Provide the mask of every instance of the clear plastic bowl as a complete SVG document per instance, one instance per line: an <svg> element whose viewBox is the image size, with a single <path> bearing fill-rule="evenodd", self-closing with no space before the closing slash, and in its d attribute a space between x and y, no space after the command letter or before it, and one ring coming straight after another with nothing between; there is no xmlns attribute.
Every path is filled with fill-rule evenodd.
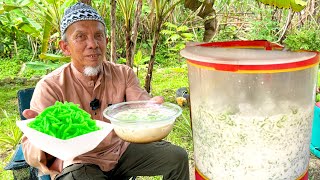
<svg viewBox="0 0 320 180"><path fill-rule="evenodd" d="M93 149L111 132L113 128L112 124L97 120L96 121L97 126L102 129L96 131L65 140L59 139L55 137L48 135L29 127L27 124L35 119L29 119L27 120L17 121L16 123L17 125L32 144L47 153L62 160L70 160Z"/></svg>
<svg viewBox="0 0 320 180"><path fill-rule="evenodd" d="M137 143L146 143L160 140L167 136L171 131L176 118L181 115L182 109L178 106L174 104L166 102L161 104L156 103L151 101L132 101L128 102L125 102L112 105L105 109L103 113L104 117L110 120L114 127L116 134L125 141Z"/></svg>

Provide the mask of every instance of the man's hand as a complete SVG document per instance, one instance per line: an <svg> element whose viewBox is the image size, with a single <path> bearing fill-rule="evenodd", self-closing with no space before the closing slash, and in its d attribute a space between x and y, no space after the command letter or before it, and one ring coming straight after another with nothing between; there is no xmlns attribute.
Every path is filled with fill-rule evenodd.
<svg viewBox="0 0 320 180"><path fill-rule="evenodd" d="M161 96L156 96L152 98L151 97L150 101L153 101L159 104L162 104L164 102L164 98Z"/></svg>
<svg viewBox="0 0 320 180"><path fill-rule="evenodd" d="M27 119L35 118L38 114L37 112L30 109L25 109L22 114L23 114L23 116Z"/></svg>

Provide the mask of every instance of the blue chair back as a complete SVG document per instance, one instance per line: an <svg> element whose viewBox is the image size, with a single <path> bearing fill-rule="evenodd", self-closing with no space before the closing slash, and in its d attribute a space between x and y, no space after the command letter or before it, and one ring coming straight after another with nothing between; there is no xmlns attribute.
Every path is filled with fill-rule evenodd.
<svg viewBox="0 0 320 180"><path fill-rule="evenodd" d="M26 119L22 114L22 113L25 109L29 109L30 107L30 103L34 90L34 88L26 88L28 89L19 90L17 94L18 102L18 107L21 121L22 120L26 120Z"/></svg>

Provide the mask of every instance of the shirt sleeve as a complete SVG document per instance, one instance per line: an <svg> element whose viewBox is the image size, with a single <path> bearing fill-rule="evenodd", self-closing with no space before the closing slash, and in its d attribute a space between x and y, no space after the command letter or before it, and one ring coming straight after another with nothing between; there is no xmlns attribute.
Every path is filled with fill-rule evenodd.
<svg viewBox="0 0 320 180"><path fill-rule="evenodd" d="M55 102L61 100L58 96L57 94L58 90L54 88L54 84L49 82L45 80L41 80L36 86L30 104L30 109L31 109L39 113L40 113L47 107L55 104Z"/></svg>

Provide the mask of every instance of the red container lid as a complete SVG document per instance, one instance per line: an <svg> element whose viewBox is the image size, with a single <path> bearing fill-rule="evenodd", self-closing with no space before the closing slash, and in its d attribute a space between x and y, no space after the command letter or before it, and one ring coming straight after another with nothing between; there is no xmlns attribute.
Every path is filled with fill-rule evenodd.
<svg viewBox="0 0 320 180"><path fill-rule="evenodd" d="M256 41L233 41L223 42L203 43L187 46L180 52L181 56L187 58L187 62L188 64L202 68L223 71L230 71L240 73L267 73L284 72L301 70L315 66L319 63L319 52L303 51L287 51L281 46L277 44L262 40L258 40Z"/></svg>

